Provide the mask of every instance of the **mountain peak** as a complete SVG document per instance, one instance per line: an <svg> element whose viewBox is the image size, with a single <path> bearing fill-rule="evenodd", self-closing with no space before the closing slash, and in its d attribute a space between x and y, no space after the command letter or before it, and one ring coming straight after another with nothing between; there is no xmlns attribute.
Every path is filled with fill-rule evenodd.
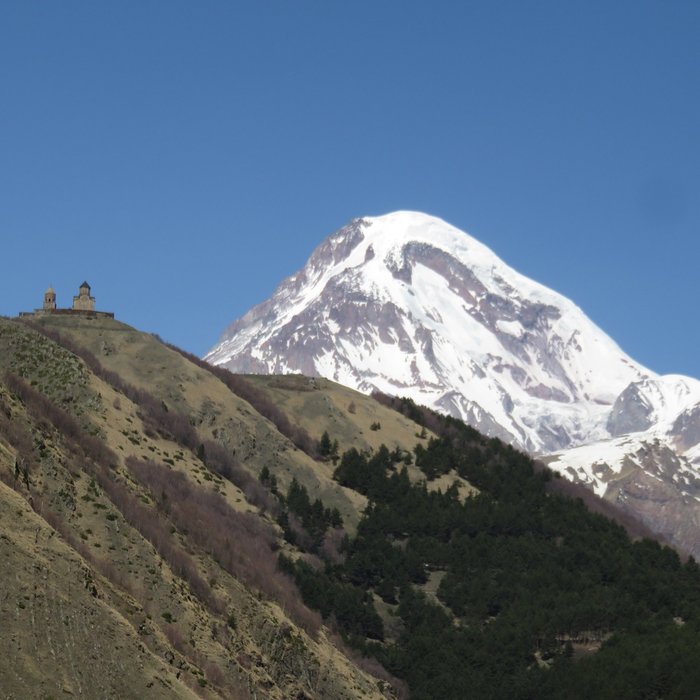
<svg viewBox="0 0 700 700"><path fill-rule="evenodd" d="M396 256L401 254L401 248L408 244L422 244L431 246L457 258L473 267L479 267L485 273L495 267L506 266L489 248L470 235L435 216L416 211L402 210L381 215L356 219L354 223L362 230L363 243L360 247L359 256L367 258L367 250L371 248L371 253L380 261L386 262L391 265Z"/></svg>
<svg viewBox="0 0 700 700"><path fill-rule="evenodd" d="M438 217L423 212L406 210L400 210L382 215L361 218L372 228L368 228L368 238L379 239L397 244L412 240L421 240L450 249L465 249L471 245L475 246L480 252L495 257L492 251L468 234Z"/></svg>
<svg viewBox="0 0 700 700"><path fill-rule="evenodd" d="M282 282L271 298L231 325L205 359L239 372L266 373L296 372L324 376L365 392L376 390L410 396L418 402L455 415L487 432L511 441L531 451L549 451L606 435L605 418L617 396L629 383L653 375L628 357L569 300L516 272L479 241L441 219L420 212L400 211L379 216L355 219L320 243L303 269Z"/></svg>

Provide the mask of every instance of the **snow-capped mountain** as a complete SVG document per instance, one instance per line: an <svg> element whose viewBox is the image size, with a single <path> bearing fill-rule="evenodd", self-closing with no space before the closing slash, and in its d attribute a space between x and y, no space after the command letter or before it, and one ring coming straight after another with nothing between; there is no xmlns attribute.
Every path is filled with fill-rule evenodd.
<svg viewBox="0 0 700 700"><path fill-rule="evenodd" d="M220 342L204 359L240 372L278 373L293 372L324 376L365 392L377 389L388 393L408 395L418 402L461 417L485 432L503 437L533 452L547 452L609 435L607 424L611 408L626 386L654 375L628 357L569 300L516 272L478 241L439 219L415 212L399 212L380 217L359 219L330 236L314 252L304 268L281 284L271 299L256 307L226 330Z"/></svg>
<svg viewBox="0 0 700 700"><path fill-rule="evenodd" d="M274 295L231 325L205 359L240 373L299 373L323 376L367 393L375 390L410 397L420 403L459 417L488 434L498 436L546 459L554 469L612 498L613 482L620 487L615 497L630 498L620 485L633 471L649 476L662 461L668 474L655 476L659 480L669 479L674 494L695 506L700 499L700 480L695 484L700 457L700 382L684 376L658 376L630 358L570 300L516 272L476 239L441 220L421 213L400 211L383 216L357 219L327 238L313 253L304 268L281 283Z"/></svg>

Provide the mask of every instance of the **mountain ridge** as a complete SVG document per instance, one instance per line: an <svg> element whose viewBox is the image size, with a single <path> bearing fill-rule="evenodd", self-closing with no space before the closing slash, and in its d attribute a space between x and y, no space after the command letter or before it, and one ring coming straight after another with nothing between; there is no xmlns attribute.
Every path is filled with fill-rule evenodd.
<svg viewBox="0 0 700 700"><path fill-rule="evenodd" d="M282 282L271 296L228 327L204 359L234 371L267 374L292 373L326 377L367 394L375 391L412 398L416 402L460 418L489 435L497 436L543 458L552 468L610 498L632 498L614 485L631 466L647 475L650 468L636 453L654 452L665 466L652 472L672 489L675 515L663 528L666 537L700 501L697 472L700 462L700 381L690 377L656 374L629 357L569 299L515 271L479 241L438 218L417 212L401 211L381 216L357 218L325 239L313 252L305 266ZM698 553L700 548L687 537L677 544ZM656 442L668 449L655 449Z"/></svg>
<svg viewBox="0 0 700 700"><path fill-rule="evenodd" d="M630 383L659 377L626 355L612 339L595 326L573 302L515 271L477 240L437 218L415 212L398 212L380 217L356 219L320 244L302 269L282 282L269 300L259 304L225 330L220 341L204 358L238 371L273 373L292 371L325 376L368 393L370 389L411 395L415 399L487 428L489 421L501 427L512 440L533 452L545 452L610 436L606 423L606 410ZM452 364L436 354L436 343L448 344L448 349L468 356L470 362ZM567 436L546 435L564 429ZM484 415L474 415L474 402ZM483 382L483 370L492 375Z"/></svg>

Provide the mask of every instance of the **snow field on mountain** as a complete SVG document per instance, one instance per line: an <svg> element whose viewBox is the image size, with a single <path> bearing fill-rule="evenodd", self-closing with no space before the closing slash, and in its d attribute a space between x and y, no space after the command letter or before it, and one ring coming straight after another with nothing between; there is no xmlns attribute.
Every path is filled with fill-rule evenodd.
<svg viewBox="0 0 700 700"><path fill-rule="evenodd" d="M454 413L490 434L498 434L537 454L567 451L566 461L599 492L604 489L603 461L613 473L639 443L653 439L675 444L683 441L672 432L679 416L700 404L700 381L678 376L659 377L630 358L570 300L513 270L476 239L439 219L419 212L399 212L356 220L320 243L303 269L282 282L272 297L233 324L205 359L238 371L277 373L302 372L320 375L368 393L375 389ZM645 425L635 431L635 440L610 435L608 424L614 406L623 425ZM689 458L700 460L697 440L685 446Z"/></svg>

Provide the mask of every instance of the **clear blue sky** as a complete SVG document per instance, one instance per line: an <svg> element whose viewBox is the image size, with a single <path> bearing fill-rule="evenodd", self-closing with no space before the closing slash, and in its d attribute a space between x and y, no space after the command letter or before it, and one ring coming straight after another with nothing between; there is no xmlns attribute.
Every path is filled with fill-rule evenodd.
<svg viewBox="0 0 700 700"><path fill-rule="evenodd" d="M201 355L215 342L226 325L269 295L281 279L297 270L325 236L355 216L412 208L440 216L477 237L518 270L572 298L632 356L657 371L700 375L699 279L700 227L700 2L693 0L410 2L406 0L200 2L126 0L118 2L4 0L0 12L0 313L8 315L39 305L44 288L51 282L65 306L83 278L91 283L100 307L115 311L119 318Z"/></svg>

